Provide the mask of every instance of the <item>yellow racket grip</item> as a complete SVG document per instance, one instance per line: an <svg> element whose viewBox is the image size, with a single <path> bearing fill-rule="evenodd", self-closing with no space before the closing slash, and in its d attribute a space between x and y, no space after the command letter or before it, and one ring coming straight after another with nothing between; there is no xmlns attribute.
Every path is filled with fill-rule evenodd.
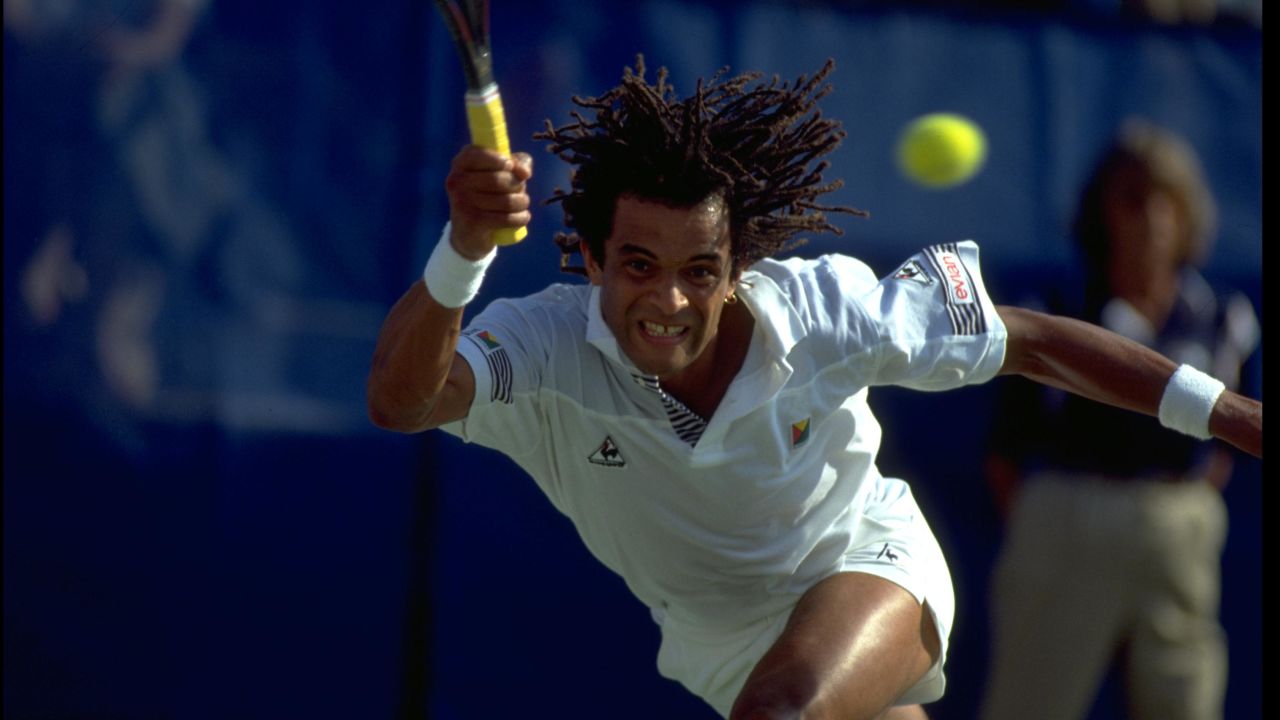
<svg viewBox="0 0 1280 720"><path fill-rule="evenodd" d="M479 146L496 151L509 157L511 153L504 113L497 85L491 84L481 90L467 92L465 99L468 124L472 143ZM527 227L501 228L494 231L494 241L498 246L510 245L520 241L527 235Z"/></svg>

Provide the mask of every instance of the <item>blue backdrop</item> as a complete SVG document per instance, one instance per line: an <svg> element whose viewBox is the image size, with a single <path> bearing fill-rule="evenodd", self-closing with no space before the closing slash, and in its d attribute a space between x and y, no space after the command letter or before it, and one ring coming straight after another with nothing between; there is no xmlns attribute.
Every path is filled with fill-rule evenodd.
<svg viewBox="0 0 1280 720"><path fill-rule="evenodd" d="M448 213L442 184L451 156L465 139L458 60L431 5L394 0L357 4L220 0L206 6L176 59L123 80L106 75L90 50L96 31L22 33L5 18L5 245L4 709L7 717L435 717L713 717L712 712L655 671L658 634L645 609L583 550L569 525L507 459L436 433L411 438L377 431L365 419L363 385L380 319L419 273ZM566 122L570 97L609 89L638 52L668 69L678 92L724 65L792 77L837 60L824 110L849 131L828 175L846 183L830 200L870 210L870 219L837 218L845 237L816 237L798 253L850 252L883 273L925 244L972 237L981 243L988 287L998 302L1017 302L1073 272L1066 225L1084 175L1119 121L1136 112L1183 133L1201 154L1222 215L1209 280L1261 299L1261 31L1253 26L1167 27L1092 16L925 8L895 3L674 2L528 2L502 4L493 20L495 59L514 146L535 154L534 202L568 184L567 169L529 138L547 120ZM986 584L1001 530L980 470L996 384L936 396L884 389L871 398L885 428L882 469L908 479L950 558L959 596L946 697L929 709L934 719L973 717L986 666ZM1227 717L1258 717L1261 706L1261 463L1242 458L1226 492L1232 525L1224 560L1223 621L1231 640ZM898 175L891 155L896 134L915 115L940 109L968 114L988 132L990 159L977 179L952 191L924 191ZM559 208L538 208L526 242L502 253L474 307L564 279L550 237L560 226ZM1095 718L1119 717L1114 683L1100 697ZM1249 387L1261 397L1260 350L1248 365Z"/></svg>

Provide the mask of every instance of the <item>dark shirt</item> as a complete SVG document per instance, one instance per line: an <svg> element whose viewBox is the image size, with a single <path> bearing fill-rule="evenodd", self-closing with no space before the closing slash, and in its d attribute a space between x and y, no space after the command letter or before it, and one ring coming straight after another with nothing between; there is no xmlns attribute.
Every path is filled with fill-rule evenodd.
<svg viewBox="0 0 1280 720"><path fill-rule="evenodd" d="M1001 400L993 442L995 451L1019 461L1026 471L1037 468L1129 478L1187 474L1205 461L1213 444L1162 427L1156 418L1104 404L1027 381L1009 384ZM1186 269L1177 302L1166 324L1152 335L1151 326L1124 322L1124 318L1136 316L1122 301L1101 302L1095 311L1065 312L1063 307L1049 308L1053 312L1072 315L1120 333L1153 348L1178 363L1187 363L1218 378L1232 389L1238 388L1241 365L1258 343L1258 323L1251 303L1242 293L1216 295L1199 273Z"/></svg>

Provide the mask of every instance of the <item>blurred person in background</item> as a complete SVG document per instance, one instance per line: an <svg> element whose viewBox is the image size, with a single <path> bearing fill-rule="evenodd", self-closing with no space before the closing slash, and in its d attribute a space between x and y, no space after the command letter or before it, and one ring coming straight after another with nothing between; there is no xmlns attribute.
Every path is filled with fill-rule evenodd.
<svg viewBox="0 0 1280 720"><path fill-rule="evenodd" d="M282 387L289 340L273 321L299 285L305 256L284 217L261 192L253 173L224 151L211 132L206 87L186 57L210 0L85 0L45 4L20 0L5 4L5 91L21 101L6 104L6 296L6 336L19 351L9 364L20 377L5 387L44 388L29 399L34 407L70 407L126 445L140 450L140 436L128 429L138 421L196 422L225 415L231 394L265 376ZM237 352L236 346L253 346L253 353Z"/></svg>
<svg viewBox="0 0 1280 720"><path fill-rule="evenodd" d="M981 716L986 720L1029 718L1069 720L1086 716L1112 663L1122 662L1130 717L1169 720L1222 718L1227 672L1224 633L1218 621L1221 555L1228 517L1220 492L1232 472L1233 451L1223 444L1171 432L1153 420L1015 378L1005 385L987 469L997 504L1007 519L1006 538L994 572L991 597L992 661ZM1215 230L1216 206L1194 151L1182 137L1139 118L1128 120L1096 166L1080 198L1072 230L1084 260L1083 308L1049 308L1081 317L1211 374L1237 390L1243 364L1258 344L1259 329L1252 303L1242 294L1217 294L1195 269L1206 260Z"/></svg>
<svg viewBox="0 0 1280 720"><path fill-rule="evenodd" d="M13 389L42 388L33 401L42 406L79 408L100 427L129 444L127 414L147 409L156 399L162 363L151 336L166 295L166 271L175 255L191 255L226 191L225 172L183 129L199 123L200 112L180 57L208 0L42 2L5 0L5 90L15 102L6 105L6 336L20 349L6 366L31 382L12 382Z"/></svg>

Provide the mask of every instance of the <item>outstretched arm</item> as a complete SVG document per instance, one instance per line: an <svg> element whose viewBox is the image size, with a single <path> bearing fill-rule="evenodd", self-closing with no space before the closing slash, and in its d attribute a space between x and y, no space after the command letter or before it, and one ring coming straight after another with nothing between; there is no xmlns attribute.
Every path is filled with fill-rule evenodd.
<svg viewBox="0 0 1280 720"><path fill-rule="evenodd" d="M456 352L466 300L453 299L460 293L448 275L437 275L442 281L434 289L426 279L415 282L393 307L380 330L367 383L367 403L371 422L380 427L401 432L418 432L466 417L474 395L475 379L467 362ZM493 229L528 225L530 216L526 182L531 176L531 157L517 152L512 159L475 146L467 146L455 157L445 184L450 203L451 234L447 241L455 254L451 263L479 262L494 252Z"/></svg>
<svg viewBox="0 0 1280 720"><path fill-rule="evenodd" d="M1157 417L1167 385L1178 366L1173 361L1138 343L1099 327L1082 321L1009 306L998 306L998 311L1008 331L1006 355L1000 374L1017 374L1100 402ZM1262 403L1227 390L1219 396L1209 417L1208 430L1212 435L1256 457L1262 458Z"/></svg>

